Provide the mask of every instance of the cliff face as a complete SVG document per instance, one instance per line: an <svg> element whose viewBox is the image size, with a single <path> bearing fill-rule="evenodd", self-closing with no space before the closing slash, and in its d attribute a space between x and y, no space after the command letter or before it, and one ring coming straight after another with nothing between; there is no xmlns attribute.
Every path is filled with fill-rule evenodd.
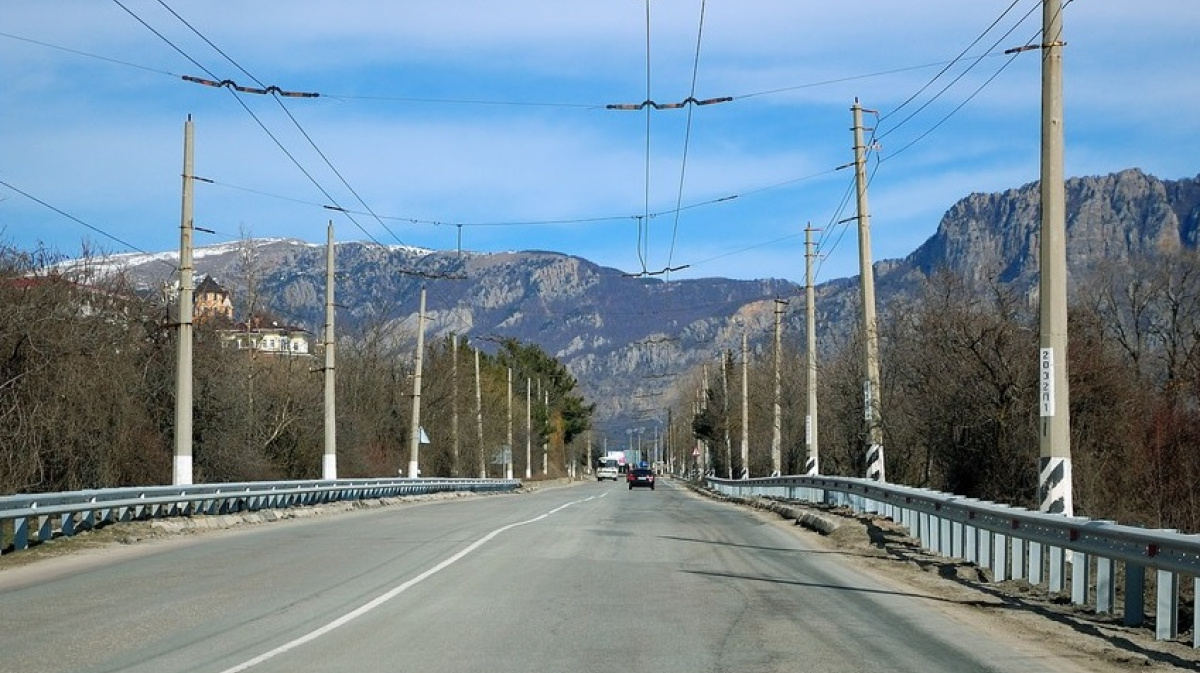
<svg viewBox="0 0 1200 673"><path fill-rule="evenodd" d="M1066 182L1068 268L1076 278L1101 259L1126 263L1129 259L1195 245L1200 224L1200 178L1165 182L1134 169L1106 176L1075 178ZM1039 256L1040 196L1037 182L998 194L974 194L959 201L944 216L935 235L905 259L903 265L926 275L942 268L976 281L997 280L1026 287L1036 282Z"/></svg>
<svg viewBox="0 0 1200 673"><path fill-rule="evenodd" d="M783 280L740 281L717 278L677 281L631 278L578 257L549 252L453 253L345 242L336 247L338 334L354 335L369 325L410 340L422 283L428 288L429 339L455 332L486 348L490 335L536 343L563 362L581 383L582 392L598 405L598 423L619 433L630 420L671 404L670 389L680 376L704 362L714 362L721 349L739 349L743 327L751 336L752 357L768 357L775 298L793 299L785 330L790 334L804 333L802 288ZM875 267L879 305L915 292L922 278L943 269L979 282L999 281L1025 291L1035 286L1038 268L1039 191L1035 183L996 194L972 194L950 207L933 236L905 259L879 261ZM1122 261L1197 243L1200 232L1200 178L1165 182L1134 169L1112 175L1071 179L1067 184L1068 267L1076 279L1098 260ZM197 250L197 273L213 275L233 293L240 312L250 296L287 320L318 333L324 314L324 246L289 240L263 240ZM817 288L821 349L831 349L851 332L858 319L858 279L836 279ZM164 283L167 265L130 257L120 261L149 289Z"/></svg>

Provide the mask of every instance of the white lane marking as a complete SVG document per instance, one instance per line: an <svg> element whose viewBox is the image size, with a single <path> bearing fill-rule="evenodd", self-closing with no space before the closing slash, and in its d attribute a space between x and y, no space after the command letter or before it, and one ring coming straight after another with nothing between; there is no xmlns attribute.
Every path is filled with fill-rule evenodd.
<svg viewBox="0 0 1200 673"><path fill-rule="evenodd" d="M308 633L242 663L226 669L220 673L237 673L247 670L322 636L379 607L407 590L457 562L498 535L513 528L537 522L573 505L589 501L596 495L580 500L569 502L531 519L506 525L492 531L440 563L392 589L354 610Z"/></svg>

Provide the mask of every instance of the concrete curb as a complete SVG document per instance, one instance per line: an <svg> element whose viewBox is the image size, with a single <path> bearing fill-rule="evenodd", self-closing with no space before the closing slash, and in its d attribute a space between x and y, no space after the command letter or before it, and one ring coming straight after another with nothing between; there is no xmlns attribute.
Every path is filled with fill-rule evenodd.
<svg viewBox="0 0 1200 673"><path fill-rule="evenodd" d="M710 498L762 510L774 512L784 519L793 520L795 524L825 535L831 534L840 527L840 523L835 518L825 515L819 510L796 504L765 498L752 498L730 497L702 487L689 485L695 492Z"/></svg>

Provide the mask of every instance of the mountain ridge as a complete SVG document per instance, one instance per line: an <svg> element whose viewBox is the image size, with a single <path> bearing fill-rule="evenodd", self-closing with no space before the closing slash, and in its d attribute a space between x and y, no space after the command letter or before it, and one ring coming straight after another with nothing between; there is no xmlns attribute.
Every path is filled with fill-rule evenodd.
<svg viewBox="0 0 1200 673"><path fill-rule="evenodd" d="M804 329L802 286L784 279L735 280L719 278L672 280L631 277L578 256L546 251L449 252L341 241L335 245L339 338L370 327L386 332L399 343L409 343L421 285L428 287L429 340L457 332L486 350L488 339L509 337L536 344L560 360L580 382L582 393L597 404L597 420L603 427L620 428L664 412L672 403L673 378L689 375L724 349L740 351L742 330L748 333L753 359L769 358L776 299L793 299L784 317L789 343L799 343ZM933 235L904 258L881 260L874 265L880 308L895 299L910 296L935 272L946 270L977 284L997 282L1028 293L1036 288L1040 197L1037 181L1001 192L970 194L949 207ZM1163 181L1134 168L1107 175L1073 178L1066 182L1068 262L1072 286L1101 260L1122 262L1182 247L1194 247L1200 234L1200 177ZM265 239L207 249L196 257L196 273L216 276L243 303L252 294L287 319L316 332L323 322L325 245L287 239ZM819 339L825 351L852 331L858 315L858 277L828 280L817 287ZM144 289L153 289L170 280L163 256L134 263L116 256L112 261L121 264Z"/></svg>

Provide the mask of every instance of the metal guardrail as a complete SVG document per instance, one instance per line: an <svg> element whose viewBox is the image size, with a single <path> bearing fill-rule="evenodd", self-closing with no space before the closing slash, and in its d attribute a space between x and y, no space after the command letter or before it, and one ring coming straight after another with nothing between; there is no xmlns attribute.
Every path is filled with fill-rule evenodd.
<svg viewBox="0 0 1200 673"><path fill-rule="evenodd" d="M1179 588L1181 576L1192 577L1196 596L1200 596L1200 535L1185 535L1172 530L1154 530L1099 520L1042 513L946 493L855 478L794 476L738 480L707 478L711 489L731 496L777 498L843 506L884 516L906 527L925 549L943 556L957 558L988 568L996 581L1021 578L1055 593L1065 591L1068 581L1073 604L1094 605L1097 613L1115 612L1117 565L1121 564L1125 579L1124 622L1134 627L1145 621L1146 570L1156 570L1156 638L1163 640L1178 638ZM1193 610L1193 647L1200 648L1200 610Z"/></svg>
<svg viewBox="0 0 1200 673"><path fill-rule="evenodd" d="M397 479L376 479L288 481L133 487L36 494L23 494L0 497L0 536L12 544L0 544L0 553L24 550L34 541L45 542L56 536L67 536L108 523L154 518L221 514L312 505L340 501L427 494L451 491L484 492L512 491L521 486L520 480L492 479Z"/></svg>

